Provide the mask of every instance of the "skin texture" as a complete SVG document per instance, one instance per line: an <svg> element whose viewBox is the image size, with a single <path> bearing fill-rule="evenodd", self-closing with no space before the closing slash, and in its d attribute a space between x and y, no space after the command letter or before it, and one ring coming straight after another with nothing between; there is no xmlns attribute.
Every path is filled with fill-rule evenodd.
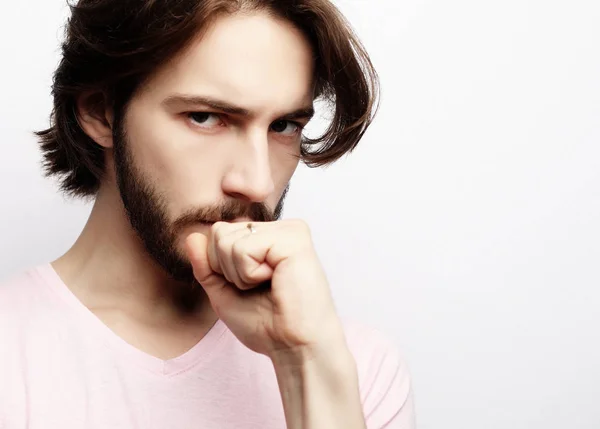
<svg viewBox="0 0 600 429"><path fill-rule="evenodd" d="M248 348L271 357L277 375L289 428L364 428L355 365L347 348L325 276L313 246L308 226L300 221L275 221L288 185L298 165L302 127L308 122L313 99L312 49L301 33L289 24L259 12L221 17L184 52L155 73L135 94L123 117L116 118L110 109L97 107L97 94L84 94L79 101L79 119L86 133L105 149L107 168L89 220L76 244L52 265L76 296L118 335L139 349L162 359L177 357L194 346L220 317ZM250 220L256 221L254 234L246 227Z"/></svg>

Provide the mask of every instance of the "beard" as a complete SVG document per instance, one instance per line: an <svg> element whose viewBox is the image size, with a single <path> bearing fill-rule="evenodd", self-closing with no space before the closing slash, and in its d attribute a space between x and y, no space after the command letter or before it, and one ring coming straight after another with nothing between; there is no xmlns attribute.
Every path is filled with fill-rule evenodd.
<svg viewBox="0 0 600 429"><path fill-rule="evenodd" d="M290 185L286 188L274 211L270 211L264 203L251 203L237 199L230 199L216 205L192 208L171 222L168 215L168 195L161 193L149 177L144 174L136 167L127 139L122 121L116 121L114 136L114 160L117 184L128 220L147 253L169 277L178 282L196 284L191 263L177 248L180 235L186 227L220 221L232 221L241 217L246 217L256 222L267 222L277 220L281 217L284 201Z"/></svg>

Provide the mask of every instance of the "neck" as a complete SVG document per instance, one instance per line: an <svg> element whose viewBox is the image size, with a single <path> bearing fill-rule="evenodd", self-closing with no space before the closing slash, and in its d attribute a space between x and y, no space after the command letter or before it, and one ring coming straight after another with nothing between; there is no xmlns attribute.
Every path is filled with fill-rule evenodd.
<svg viewBox="0 0 600 429"><path fill-rule="evenodd" d="M88 221L77 241L62 257L51 264L66 284L87 307L114 305L126 312L149 315L163 319L179 320L193 318L208 321L215 319L214 314L201 288L178 283L169 278L166 274L145 251L141 242L131 227L124 210L122 202L116 189L101 188L97 196Z"/></svg>

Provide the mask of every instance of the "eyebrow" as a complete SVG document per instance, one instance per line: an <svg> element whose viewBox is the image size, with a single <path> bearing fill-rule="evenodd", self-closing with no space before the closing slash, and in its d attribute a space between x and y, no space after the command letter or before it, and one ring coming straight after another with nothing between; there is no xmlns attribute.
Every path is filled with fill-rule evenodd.
<svg viewBox="0 0 600 429"><path fill-rule="evenodd" d="M219 111L225 113L236 116L252 117L256 115L251 110L220 100L213 98L201 96L174 95L165 99L162 104L168 107L177 105L194 106L205 106ZM315 115L314 107L310 105L298 109L292 112L282 115L278 120L309 120Z"/></svg>

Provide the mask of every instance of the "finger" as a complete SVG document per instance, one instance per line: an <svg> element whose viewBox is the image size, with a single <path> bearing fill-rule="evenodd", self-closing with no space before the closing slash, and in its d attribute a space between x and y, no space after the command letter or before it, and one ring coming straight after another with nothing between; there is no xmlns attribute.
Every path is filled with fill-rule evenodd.
<svg viewBox="0 0 600 429"><path fill-rule="evenodd" d="M224 267L222 266L221 255L227 253L225 247L228 243L223 241L230 233L242 229L239 224L224 222L217 222L209 229L208 236L208 261L213 271L220 274L224 275Z"/></svg>
<svg viewBox="0 0 600 429"><path fill-rule="evenodd" d="M258 261L250 254L261 254L260 248L270 246L269 241L265 241L268 235L254 233L248 228L246 223L235 223L237 224L217 225L213 236L214 259L218 261L219 268L223 276L241 290L247 290L256 288L266 281L271 279L273 272L272 268L262 261ZM264 232L268 228L260 228Z"/></svg>
<svg viewBox="0 0 600 429"><path fill-rule="evenodd" d="M215 312L220 317L222 309L235 305L239 299L238 292L230 286L227 280L222 276L212 270L208 260L208 238L199 232L188 236L185 243L186 251L194 272L195 277L206 293Z"/></svg>
<svg viewBox="0 0 600 429"><path fill-rule="evenodd" d="M257 231L261 236L264 235L266 240L272 243L268 248L266 254L262 255L261 248L254 249L251 254L255 259L265 261L269 266L274 268L287 259L290 255L307 252L314 251L310 229L304 221L300 220L284 220L262 225L258 223Z"/></svg>
<svg viewBox="0 0 600 429"><path fill-rule="evenodd" d="M273 269L266 261L267 254L272 245L272 236L269 234L262 234L258 231L255 233L246 233L233 244L232 249L232 261L242 285L241 289L250 289L258 286L271 279L273 275Z"/></svg>
<svg viewBox="0 0 600 429"><path fill-rule="evenodd" d="M214 270L209 260L209 254L208 249L209 245L208 238L204 235L200 233L194 233L187 237L185 244L185 249L193 269L195 277L202 285L211 287L214 285L220 285L225 282L225 279Z"/></svg>
<svg viewBox="0 0 600 429"><path fill-rule="evenodd" d="M252 285L248 284L241 279L236 263L233 257L233 250L235 245L247 235L251 232L244 228L231 229L226 233L220 235L215 241L216 252L223 275L228 281L243 291L252 287Z"/></svg>

